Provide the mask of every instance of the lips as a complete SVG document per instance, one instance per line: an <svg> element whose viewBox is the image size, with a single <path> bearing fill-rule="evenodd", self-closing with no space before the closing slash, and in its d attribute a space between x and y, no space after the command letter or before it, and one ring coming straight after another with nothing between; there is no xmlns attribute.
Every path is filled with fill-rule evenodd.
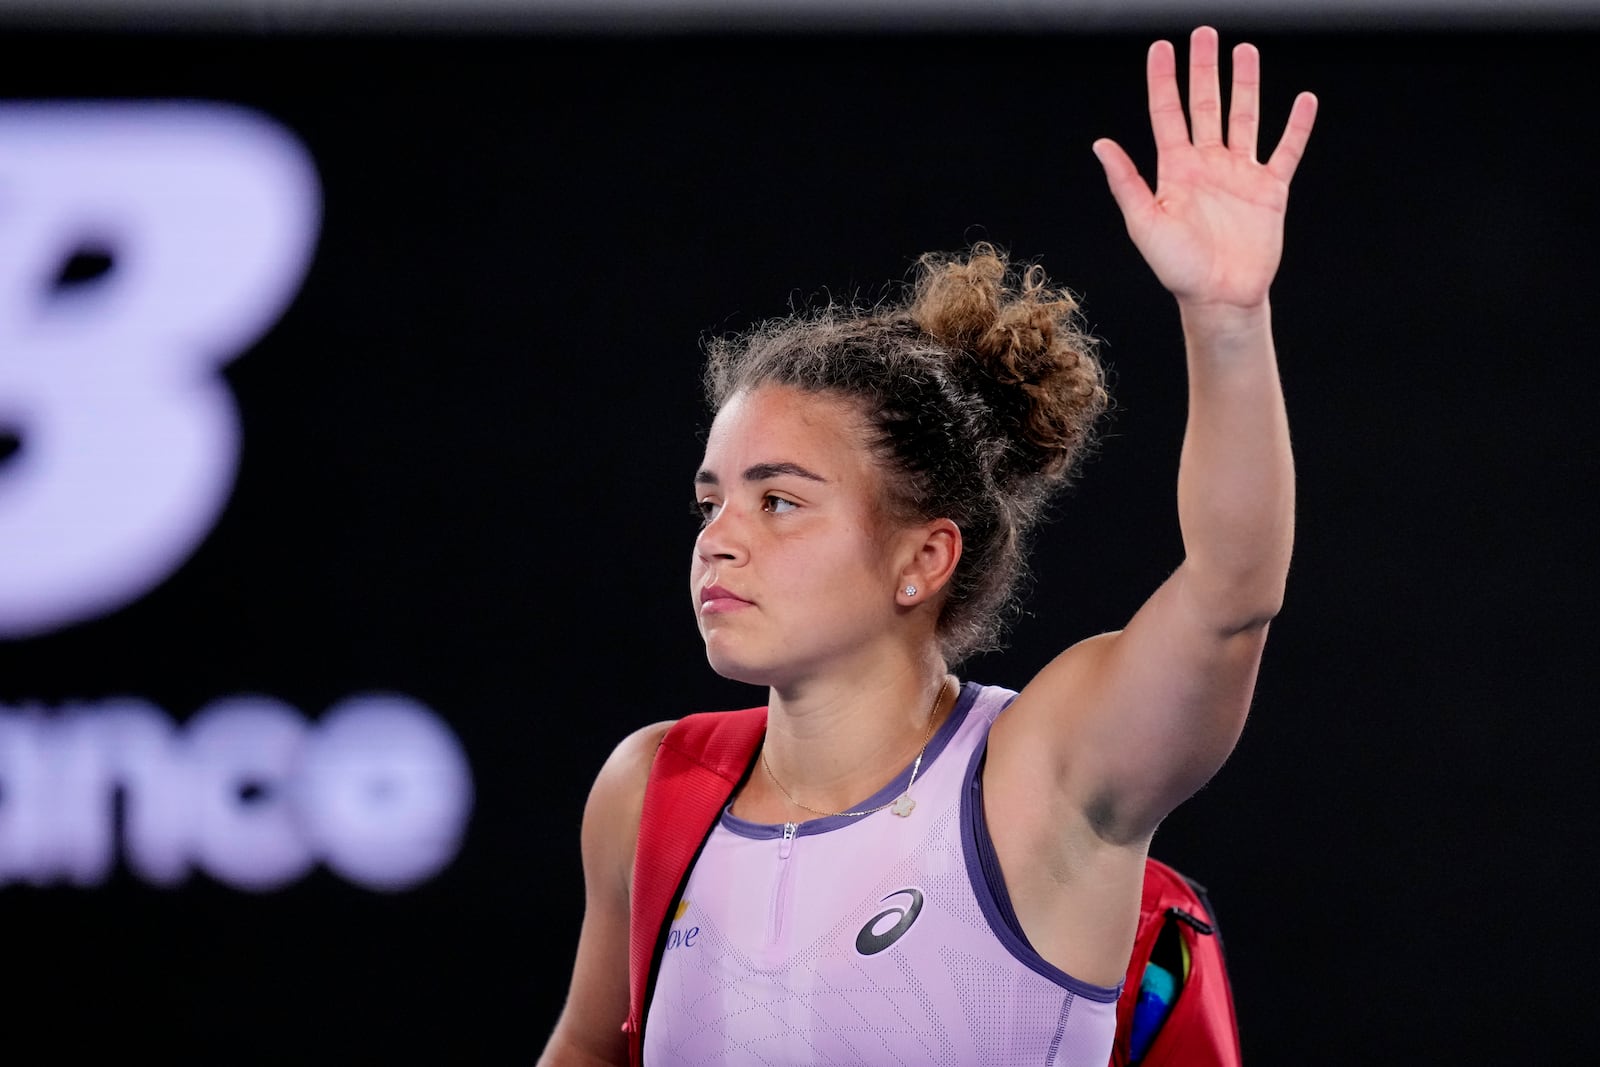
<svg viewBox="0 0 1600 1067"><path fill-rule="evenodd" d="M715 584L702 588L699 596L701 613L714 613L731 611L750 606L752 602L735 594L722 586Z"/></svg>

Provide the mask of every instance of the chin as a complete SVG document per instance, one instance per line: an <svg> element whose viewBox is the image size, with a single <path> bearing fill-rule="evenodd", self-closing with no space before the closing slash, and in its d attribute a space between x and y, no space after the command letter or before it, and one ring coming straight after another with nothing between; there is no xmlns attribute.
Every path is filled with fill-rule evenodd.
<svg viewBox="0 0 1600 1067"><path fill-rule="evenodd" d="M760 686L767 686L771 684L772 672L770 667L750 662L743 658L718 652L708 645L707 650L707 660L713 671L723 678L743 683Z"/></svg>
<svg viewBox="0 0 1600 1067"><path fill-rule="evenodd" d="M784 672L785 663L759 650L740 647L738 642L730 640L728 634L715 633L704 636L707 662L718 675L733 681L765 687L775 684Z"/></svg>

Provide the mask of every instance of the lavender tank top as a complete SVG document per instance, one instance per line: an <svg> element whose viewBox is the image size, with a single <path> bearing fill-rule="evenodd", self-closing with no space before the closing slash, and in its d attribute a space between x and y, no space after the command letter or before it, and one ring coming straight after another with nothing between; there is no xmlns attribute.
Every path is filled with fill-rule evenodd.
<svg viewBox="0 0 1600 1067"><path fill-rule="evenodd" d="M759 825L724 812L694 867L672 923L645 1025L645 1067L815 1064L1104 1067L1110 1057L1119 989L1080 982L1044 960L1030 946L1016 921L983 819L980 775L989 727L1016 694L968 682L953 712L931 741L912 794L917 806L905 819L885 810L858 818L824 817L799 824ZM906 788L910 767L860 807L889 803Z"/></svg>

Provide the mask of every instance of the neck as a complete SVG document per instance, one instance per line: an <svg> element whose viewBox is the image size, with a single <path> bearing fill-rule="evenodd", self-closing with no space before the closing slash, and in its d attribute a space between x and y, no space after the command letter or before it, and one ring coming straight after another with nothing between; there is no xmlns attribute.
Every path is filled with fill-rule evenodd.
<svg viewBox="0 0 1600 1067"><path fill-rule="evenodd" d="M809 807L835 813L850 810L895 778L918 754L953 707L956 688L949 680L942 659L934 656L923 662L904 662L892 671L878 670L868 677L834 677L771 689L764 755L771 773L791 796ZM753 788L745 806L759 822L797 821L818 816L795 805L768 781Z"/></svg>

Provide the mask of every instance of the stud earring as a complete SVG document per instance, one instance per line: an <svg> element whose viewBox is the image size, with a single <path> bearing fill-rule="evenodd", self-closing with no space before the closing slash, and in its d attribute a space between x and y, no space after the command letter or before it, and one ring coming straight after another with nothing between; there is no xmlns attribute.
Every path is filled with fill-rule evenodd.
<svg viewBox="0 0 1600 1067"><path fill-rule="evenodd" d="M904 589L904 594L908 597L915 597L918 592L917 586L908 584Z"/></svg>

